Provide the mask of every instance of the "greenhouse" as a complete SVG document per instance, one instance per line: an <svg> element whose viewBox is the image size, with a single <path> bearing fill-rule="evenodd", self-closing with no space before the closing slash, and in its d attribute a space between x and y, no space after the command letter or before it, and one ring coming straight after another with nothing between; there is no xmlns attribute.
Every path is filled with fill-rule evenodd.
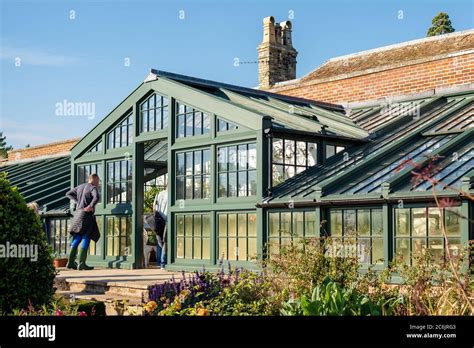
<svg viewBox="0 0 474 348"><path fill-rule="evenodd" d="M473 236L473 206L467 197L473 194L474 160L474 91L470 90L450 94L413 98L349 107L282 95L153 70L140 85L72 148L71 155L1 167L29 201L36 200L45 208L42 213L53 249L60 255L68 254L67 224L71 214L64 195L69 187L85 182L90 173L99 173L101 200L95 210L102 236L96 245L91 243L89 264L102 267L141 268L144 251L144 194L152 185L167 186L169 199L168 232L168 270L216 269L222 261L252 269L258 268L262 259L278 253L281 247L309 238L332 236L358 246L361 265L382 268L397 256L409 265L415 257L429 251L440 260L446 255L445 244L455 253ZM34 189L28 189L34 172L37 178ZM440 227L445 225L447 245Z"/></svg>
<svg viewBox="0 0 474 348"><path fill-rule="evenodd" d="M98 173L102 179L101 201L96 210L103 237L91 250L90 263L98 266L140 268L143 251L143 203L146 183L167 175L170 207L168 221L169 269L215 268L223 260L239 267L258 268L258 260L278 252L280 246L292 243L301 238L331 235L353 240L366 251L361 263L383 265L399 254L407 264L418 253L430 250L440 257L444 254L444 243L439 227L443 219L453 250L468 241L473 226L466 217L472 217L472 207L465 195L472 193L473 157L474 93L470 92L408 100L388 106L382 104L349 109L338 106L159 71L152 70L146 80L125 99L73 148L71 154L71 186L83 183L89 173ZM411 164L422 172L436 168L433 178L438 179L433 192L432 181L421 176L415 184ZM435 198L451 203L441 213L435 204Z"/></svg>

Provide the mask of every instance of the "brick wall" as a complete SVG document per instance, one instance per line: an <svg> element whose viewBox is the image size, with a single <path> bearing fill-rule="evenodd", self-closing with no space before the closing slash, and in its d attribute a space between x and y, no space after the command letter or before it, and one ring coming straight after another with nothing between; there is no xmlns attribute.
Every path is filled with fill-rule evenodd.
<svg viewBox="0 0 474 348"><path fill-rule="evenodd" d="M424 92L438 88L474 83L474 53L470 52L455 56L451 56L441 59L393 68L375 72L371 72L356 76L340 76L334 78L291 83L291 81L271 88L272 92L327 102L335 103L354 102L381 98L388 96L393 96Z"/></svg>
<svg viewBox="0 0 474 348"><path fill-rule="evenodd" d="M29 159L37 157L48 156L63 153L69 152L72 147L81 139L79 138L78 138L68 140L41 145L27 148L13 150L8 152L8 161L13 161L20 160Z"/></svg>

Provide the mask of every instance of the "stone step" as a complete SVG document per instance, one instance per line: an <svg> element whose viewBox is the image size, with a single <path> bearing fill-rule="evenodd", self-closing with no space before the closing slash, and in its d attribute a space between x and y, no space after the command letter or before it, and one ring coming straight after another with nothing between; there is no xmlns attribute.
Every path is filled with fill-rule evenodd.
<svg viewBox="0 0 474 348"><path fill-rule="evenodd" d="M149 289L152 285L145 284L141 284L134 282L111 282L103 281L81 280L71 280L65 279L70 291L76 293L87 294L106 295L117 299L126 298L131 298L142 301L148 301Z"/></svg>
<svg viewBox="0 0 474 348"><path fill-rule="evenodd" d="M143 304L141 300L133 297L127 297L123 296L120 298L106 294L84 293L77 293L73 291L58 291L58 295L65 298L69 300L73 297L77 300L99 301L105 303L106 316L113 315L142 315L144 311L143 308Z"/></svg>

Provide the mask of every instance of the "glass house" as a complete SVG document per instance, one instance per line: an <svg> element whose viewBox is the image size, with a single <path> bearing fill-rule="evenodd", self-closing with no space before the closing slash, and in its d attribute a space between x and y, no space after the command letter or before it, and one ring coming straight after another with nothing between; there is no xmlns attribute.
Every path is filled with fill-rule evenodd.
<svg viewBox="0 0 474 348"><path fill-rule="evenodd" d="M168 268L176 270L216 269L221 261L248 268L259 268L258 260L279 252L280 247L302 238L330 235L354 241L366 251L361 262L381 267L397 256L409 264L415 256L428 251L442 258L446 252L439 226L444 223L452 250L456 250L473 237L473 202L467 198L473 194L474 160L474 91L349 109L340 106L199 79L155 70L151 70L147 78L72 149L70 161L71 186L83 183L91 172L101 176L101 200L96 209L102 237L91 249L90 264L104 267L140 268L143 255L143 220L144 190L148 183L167 174L169 201L168 224ZM436 209L435 200L442 200L443 210Z"/></svg>

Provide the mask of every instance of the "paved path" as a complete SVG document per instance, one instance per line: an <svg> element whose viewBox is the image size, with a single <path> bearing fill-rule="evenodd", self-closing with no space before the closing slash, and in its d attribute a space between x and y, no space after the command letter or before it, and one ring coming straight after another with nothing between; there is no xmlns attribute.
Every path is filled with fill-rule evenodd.
<svg viewBox="0 0 474 348"><path fill-rule="evenodd" d="M95 281L106 282L110 285L117 283L128 283L136 285L151 285L164 282L172 279L173 273L176 279L181 279L182 274L178 272L172 272L157 268L139 269L132 270L130 269L102 269L96 268L93 270L87 271L85 270L81 271L71 270L64 268L59 268L59 274L55 277L59 280L65 280L68 282L72 281L76 282Z"/></svg>

